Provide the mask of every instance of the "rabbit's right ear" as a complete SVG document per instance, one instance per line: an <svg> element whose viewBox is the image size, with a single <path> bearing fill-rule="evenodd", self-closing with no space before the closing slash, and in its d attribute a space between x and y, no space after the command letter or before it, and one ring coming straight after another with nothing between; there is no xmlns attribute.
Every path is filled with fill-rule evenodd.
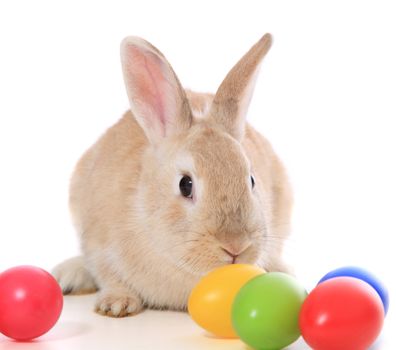
<svg viewBox="0 0 396 350"><path fill-rule="evenodd" d="M272 40L270 34L266 34L243 56L231 70L221 84L217 91L212 104L210 114L213 119L219 124L223 126L228 133L238 140L242 140L245 130L245 120L250 101L253 93L255 82L262 60L270 48Z"/></svg>
<svg viewBox="0 0 396 350"><path fill-rule="evenodd" d="M192 120L192 116L188 101L184 91L178 79L170 65L161 52L145 40L137 37L126 37L121 44L121 59L125 84L130 103L131 110L139 124L143 129L150 142L154 144L159 143L163 138L187 129L191 126Z"/></svg>

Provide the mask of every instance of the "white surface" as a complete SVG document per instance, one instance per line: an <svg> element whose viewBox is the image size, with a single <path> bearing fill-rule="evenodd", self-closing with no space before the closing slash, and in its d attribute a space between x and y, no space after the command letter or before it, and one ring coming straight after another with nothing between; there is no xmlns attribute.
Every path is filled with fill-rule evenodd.
<svg viewBox="0 0 396 350"><path fill-rule="evenodd" d="M65 305L63 313L56 326L51 331L34 342L28 343L19 343L11 341L0 335L0 350L17 350L21 349L38 350L84 350L88 349L103 350L111 349L124 350L134 349L145 350L161 349L166 350L176 349L195 350L248 350L247 346L237 339L218 339L208 334L192 322L187 313L163 311L146 311L134 317L119 319L111 318L98 315L92 311L94 296L67 296L65 300ZM392 349L390 345L383 337L369 350ZM310 349L301 338L291 346L286 350L305 350Z"/></svg>
<svg viewBox="0 0 396 350"><path fill-rule="evenodd" d="M185 86L204 91L214 91L230 68L263 33L270 32L274 35L274 44L263 64L249 113L249 120L270 140L288 168L295 193L293 236L288 243L286 255L295 267L300 280L309 289L329 270L342 265L354 264L367 267L380 276L389 287L392 300L396 286L394 274L395 259L396 137L396 86L395 3L391 1L281 1L204 1L194 2L164 1L56 1L0 1L0 270L19 264L31 264L50 269L61 260L78 253L78 244L68 215L67 192L69 176L78 157L104 130L118 119L127 107L119 59L119 43L125 35L139 35L151 41L164 52ZM117 348L115 342L134 348L136 343L149 348L156 342L159 348L230 348L228 343L202 337L185 315L147 312L135 319L119 320L104 319L90 313L91 303L67 300L64 316L45 344L17 344L1 341L0 348L33 347L42 349L104 346ZM391 299L391 307L380 349L395 349L396 345L389 330L396 329Z"/></svg>

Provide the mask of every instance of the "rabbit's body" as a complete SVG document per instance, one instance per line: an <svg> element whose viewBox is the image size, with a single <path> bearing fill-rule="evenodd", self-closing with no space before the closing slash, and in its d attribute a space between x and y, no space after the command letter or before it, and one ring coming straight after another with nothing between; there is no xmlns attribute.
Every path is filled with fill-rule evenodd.
<svg viewBox="0 0 396 350"><path fill-rule="evenodd" d="M258 264L268 270L284 270L281 257L282 243L289 233L291 193L284 169L267 140L243 120L243 126L223 124L212 115L221 116L221 111L213 109L220 104L216 96L181 90L176 79L169 88L177 91L174 105L168 106L168 90L163 94L159 90L162 80L151 86L152 72L155 78L170 80L169 68L163 66L163 57L155 48L134 40L131 44L132 55L137 63L143 61L151 77L134 76L141 71L132 72L135 91L128 90L128 77L126 83L134 112L128 112L85 153L77 165L71 181L70 206L74 223L80 237L83 256L60 265L54 272L65 291L79 292L96 288L100 289L96 311L112 316L121 316L137 313L144 306L158 308L185 309L189 293L201 276L216 267L233 262ZM180 195L180 177L186 174L191 178L193 192L188 199ZM174 125L182 125L184 121L166 120L176 109L188 119L188 123L176 131ZM152 95L156 98L148 107L138 99ZM146 118L151 112L157 119ZM255 178L250 181L251 172Z"/></svg>

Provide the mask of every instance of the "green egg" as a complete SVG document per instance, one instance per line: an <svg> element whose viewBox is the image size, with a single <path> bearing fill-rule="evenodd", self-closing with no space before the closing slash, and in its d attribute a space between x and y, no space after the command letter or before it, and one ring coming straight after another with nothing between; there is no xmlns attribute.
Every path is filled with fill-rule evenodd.
<svg viewBox="0 0 396 350"><path fill-rule="evenodd" d="M254 278L248 282L241 288L234 301L232 308L232 321L234 329L243 342L258 350L278 350L284 348L298 339L300 335L299 324L299 313L302 305L307 295L307 293L295 278L285 273L274 272L261 275Z"/></svg>

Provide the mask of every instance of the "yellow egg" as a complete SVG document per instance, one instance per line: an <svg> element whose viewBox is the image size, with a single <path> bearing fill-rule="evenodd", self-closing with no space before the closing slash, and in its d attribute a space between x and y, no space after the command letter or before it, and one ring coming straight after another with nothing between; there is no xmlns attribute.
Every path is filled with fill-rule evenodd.
<svg viewBox="0 0 396 350"><path fill-rule="evenodd" d="M232 304L236 295L242 286L255 276L265 273L265 270L253 265L243 264L231 264L223 266L212 271L202 278L194 288L191 293L188 302L188 311L192 318L198 325L217 336L227 338L238 338L232 326L231 315Z"/></svg>

